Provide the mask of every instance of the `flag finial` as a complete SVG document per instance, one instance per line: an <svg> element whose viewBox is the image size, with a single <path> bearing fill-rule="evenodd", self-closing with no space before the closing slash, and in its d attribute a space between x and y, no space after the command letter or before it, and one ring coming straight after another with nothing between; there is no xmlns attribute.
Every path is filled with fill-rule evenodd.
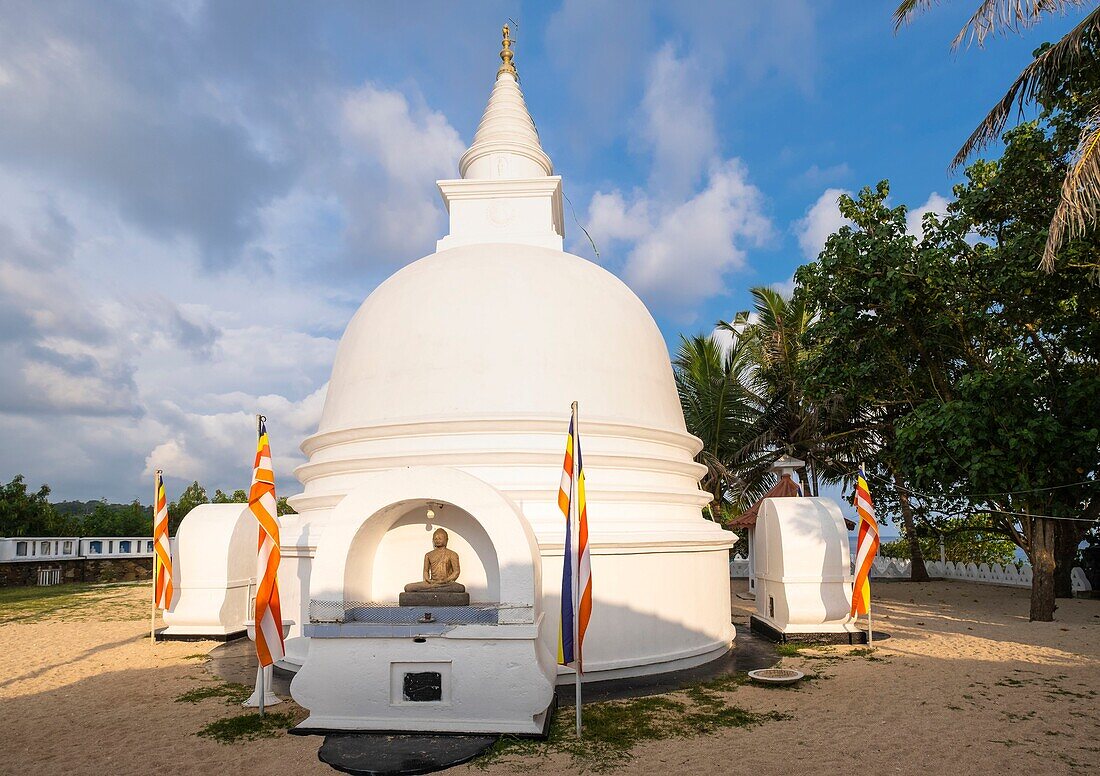
<svg viewBox="0 0 1100 776"><path fill-rule="evenodd" d="M513 63L514 53L511 49L512 43L510 36L510 30L508 25L503 25L502 30L502 49L500 52L500 57L503 63L499 69L497 74L498 76L504 73L509 73L518 79L518 74Z"/></svg>

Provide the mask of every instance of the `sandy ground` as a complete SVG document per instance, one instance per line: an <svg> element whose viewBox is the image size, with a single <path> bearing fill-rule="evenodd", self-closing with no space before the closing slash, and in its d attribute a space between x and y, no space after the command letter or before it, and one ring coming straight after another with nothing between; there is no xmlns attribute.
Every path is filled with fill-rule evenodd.
<svg viewBox="0 0 1100 776"><path fill-rule="evenodd" d="M754 711L778 710L791 716L750 729L733 728L698 738L655 741L637 747L621 774L861 772L867 774L967 773L1038 774L1096 773L1100 768L1100 600L1061 601L1056 623L1027 623L1027 591L954 582L880 584L874 589L881 627L891 634L871 659L838 646L784 659L783 663L819 677L795 691L742 686L728 694L729 702ZM145 774L150 773L335 774L315 758L320 738L286 736L227 746L194 734L207 723L236 712L221 698L211 698L192 704L174 701L182 692L218 683L204 666L203 654L215 646L212 642L149 645L144 587L132 587L107 600L38 620L0 623L0 772L7 774ZM579 766L563 754L517 765L493 764L488 773L513 773L537 767L541 774L578 773ZM451 773L479 773L464 765ZM735 596L734 610L748 606Z"/></svg>

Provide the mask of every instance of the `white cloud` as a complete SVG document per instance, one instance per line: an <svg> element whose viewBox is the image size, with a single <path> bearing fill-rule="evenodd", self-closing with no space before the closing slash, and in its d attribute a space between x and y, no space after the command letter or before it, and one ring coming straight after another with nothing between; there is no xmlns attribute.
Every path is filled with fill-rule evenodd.
<svg viewBox="0 0 1100 776"><path fill-rule="evenodd" d="M799 182L811 188L816 188L848 179L853 174L847 162L843 162L823 168L815 163L803 172L798 178Z"/></svg>
<svg viewBox="0 0 1100 776"><path fill-rule="evenodd" d="M398 91L382 89L370 82L344 96L341 113L341 133L347 149L353 152L362 163L374 163L382 168L390 180L403 186L423 187L426 181L431 185L437 178L452 177L457 173L457 160L466 147L457 132L442 114L422 106L414 113L406 96Z"/></svg>
<svg viewBox="0 0 1100 776"><path fill-rule="evenodd" d="M714 103L709 84L698 65L689 59L677 57L671 44L666 44L656 54L650 68L646 90L642 103L643 135L652 150L650 185L667 198L681 198L692 191L716 153L718 145L713 113Z"/></svg>
<svg viewBox="0 0 1100 776"><path fill-rule="evenodd" d="M745 266L747 246L762 245L773 233L762 193L750 182L746 166L737 158L723 158L718 154L709 81L693 62L678 58L668 44L655 54L642 104L643 136L652 159L648 187L625 195L620 191L596 192L589 202L587 228L608 262L651 307L688 323L695 317L692 308L703 299L726 293L725 276Z"/></svg>
<svg viewBox="0 0 1100 776"><path fill-rule="evenodd" d="M606 251L612 242L638 240L651 230L650 217L650 204L647 198L639 192L635 192L633 200L628 204L620 191L616 190L609 193L596 192L590 201L586 228L596 241L601 250Z"/></svg>
<svg viewBox="0 0 1100 776"><path fill-rule="evenodd" d="M745 261L744 244L761 245L771 234L771 223L763 213L763 196L747 179L747 172L739 160L733 159L714 164L708 175L706 188L685 202L667 209L652 223L650 231L638 240L626 259L622 272L625 281L639 294L659 308L683 313L699 300L725 292L725 273L744 267Z"/></svg>
<svg viewBox="0 0 1100 776"><path fill-rule="evenodd" d="M924 204L908 211L906 218L907 231L916 237L918 241L923 239L924 233L922 221L925 214L932 213L942 216L947 212L948 200L936 192L932 192Z"/></svg>
<svg viewBox="0 0 1100 776"><path fill-rule="evenodd" d="M851 193L843 189L829 188L808 208L805 216L794 223L793 228L805 258L814 261L823 248L828 237L845 225L851 225L850 221L841 215L837 203L840 196Z"/></svg>
<svg viewBox="0 0 1100 776"><path fill-rule="evenodd" d="M794 275L784 281L773 283L769 287L787 299L793 295L796 285Z"/></svg>

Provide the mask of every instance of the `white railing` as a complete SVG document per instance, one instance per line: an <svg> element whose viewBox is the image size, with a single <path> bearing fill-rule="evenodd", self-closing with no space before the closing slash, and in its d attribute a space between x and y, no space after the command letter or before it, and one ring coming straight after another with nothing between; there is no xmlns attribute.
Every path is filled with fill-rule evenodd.
<svg viewBox="0 0 1100 776"><path fill-rule="evenodd" d="M38 586L50 586L60 584L61 580L61 568L50 568L48 569L38 569Z"/></svg>
<svg viewBox="0 0 1100 776"><path fill-rule="evenodd" d="M1013 565L960 563L925 560L929 576L988 584L1030 587L1032 582L1032 568L1029 564ZM909 579L911 560L885 557L876 557L872 564L871 578L888 579ZM749 561L737 554L729 563L730 578L744 578L748 577ZM1076 566L1071 572L1071 580L1074 592L1085 592L1093 589L1082 568Z"/></svg>
<svg viewBox="0 0 1100 776"><path fill-rule="evenodd" d="M45 560L72 560L90 558L139 558L150 557L153 553L153 541L151 537L12 537L0 539L0 562L19 562Z"/></svg>

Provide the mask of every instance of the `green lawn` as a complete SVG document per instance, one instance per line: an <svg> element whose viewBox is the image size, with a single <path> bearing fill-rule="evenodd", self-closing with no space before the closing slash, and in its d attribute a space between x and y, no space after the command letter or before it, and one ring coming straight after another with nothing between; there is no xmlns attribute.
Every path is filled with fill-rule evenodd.
<svg viewBox="0 0 1100 776"><path fill-rule="evenodd" d="M16 587L0 588L0 624L38 622L54 618L78 621L134 620L149 617L149 599L152 590L149 581L106 584L68 584L40 587Z"/></svg>

